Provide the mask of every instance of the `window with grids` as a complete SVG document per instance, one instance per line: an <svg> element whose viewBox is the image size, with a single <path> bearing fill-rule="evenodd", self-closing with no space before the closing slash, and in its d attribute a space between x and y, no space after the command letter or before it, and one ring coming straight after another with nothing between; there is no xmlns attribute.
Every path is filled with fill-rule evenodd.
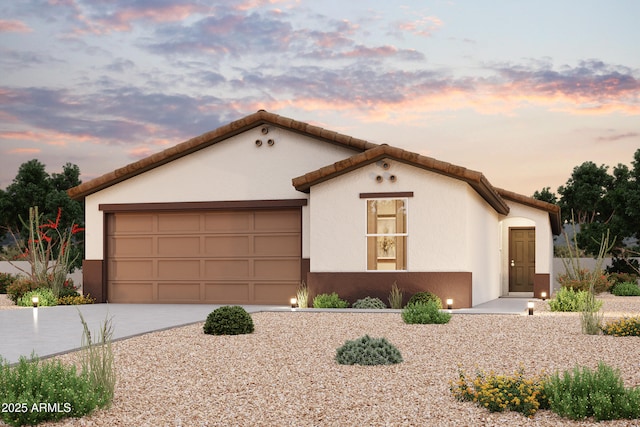
<svg viewBox="0 0 640 427"><path fill-rule="evenodd" d="M407 270L406 258L407 226L407 199L369 199L367 203L367 231L366 235L367 245L367 270Z"/></svg>

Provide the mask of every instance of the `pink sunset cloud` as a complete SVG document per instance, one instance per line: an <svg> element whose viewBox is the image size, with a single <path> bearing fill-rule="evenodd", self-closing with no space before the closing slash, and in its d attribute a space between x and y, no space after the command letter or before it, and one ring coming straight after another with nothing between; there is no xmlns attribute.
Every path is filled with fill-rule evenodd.
<svg viewBox="0 0 640 427"><path fill-rule="evenodd" d="M9 32L24 33L28 33L33 31L28 25L20 21L14 20L0 20L0 33Z"/></svg>

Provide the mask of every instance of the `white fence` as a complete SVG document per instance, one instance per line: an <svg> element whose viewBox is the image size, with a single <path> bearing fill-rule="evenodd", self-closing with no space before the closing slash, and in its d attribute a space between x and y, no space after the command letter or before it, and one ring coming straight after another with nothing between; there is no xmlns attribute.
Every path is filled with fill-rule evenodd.
<svg viewBox="0 0 640 427"><path fill-rule="evenodd" d="M14 261L10 262L6 261L0 261L0 273L21 274L25 273L19 269L29 272L30 270L30 265L28 261ZM72 279L75 285L81 289L82 287L82 273L81 269L77 269L72 273L67 276Z"/></svg>

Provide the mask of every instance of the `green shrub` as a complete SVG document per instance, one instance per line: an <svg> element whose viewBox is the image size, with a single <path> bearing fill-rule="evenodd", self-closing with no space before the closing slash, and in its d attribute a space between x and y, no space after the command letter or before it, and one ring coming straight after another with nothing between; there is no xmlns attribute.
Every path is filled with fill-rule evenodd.
<svg viewBox="0 0 640 427"><path fill-rule="evenodd" d="M88 294L86 295L66 296L58 298L58 305L75 305L94 304L97 300Z"/></svg>
<svg viewBox="0 0 640 427"><path fill-rule="evenodd" d="M70 297L74 297L79 295L78 289L75 285L72 279L68 278L64 283L62 287L59 292L58 298L70 296Z"/></svg>
<svg viewBox="0 0 640 427"><path fill-rule="evenodd" d="M242 306L222 306L210 313L206 320L203 328L205 334L218 335L231 335L248 334L254 332L254 323L249 313Z"/></svg>
<svg viewBox="0 0 640 427"><path fill-rule="evenodd" d="M442 303L440 298L436 295L430 292L418 292L411 297L406 305L422 302L420 303L427 303L431 301L436 301L440 310L442 307Z"/></svg>
<svg viewBox="0 0 640 427"><path fill-rule="evenodd" d="M384 338L372 338L366 335L358 339L350 341L346 341L344 345L337 349L335 359L339 364L348 365L385 365L401 363L403 359L398 349Z"/></svg>
<svg viewBox="0 0 640 427"><path fill-rule="evenodd" d="M475 379L469 384L466 375L463 371L459 371L459 379L455 382L450 382L450 389L455 398L461 401L472 401L492 412L501 412L507 410L516 411L528 417L532 416L540 409L547 409L549 405L548 400L543 392L544 382L544 377L525 378L523 370L519 369L514 375L497 375L492 372L488 373L478 372Z"/></svg>
<svg viewBox="0 0 640 427"><path fill-rule="evenodd" d="M334 292L330 294L320 294L313 298L313 308L346 308L350 305L346 300L340 299L337 293Z"/></svg>
<svg viewBox="0 0 640 427"><path fill-rule="evenodd" d="M402 309L403 295L402 291L398 288L397 284L394 280L388 299L391 309Z"/></svg>
<svg viewBox="0 0 640 427"><path fill-rule="evenodd" d="M588 291L581 290L577 291L572 288L566 287L561 287L556 293L554 298L549 301L549 306L551 311L560 312L581 312L585 307L588 295ZM600 300L596 300L594 308L597 312L602 306L603 302Z"/></svg>
<svg viewBox="0 0 640 427"><path fill-rule="evenodd" d="M625 389L623 382L618 371L600 362L597 369L593 371L588 368L575 367L572 372L567 370L561 375L557 373L544 383L544 394L548 397L551 410L561 416L576 420L580 420L593 416L596 421L622 419L632 419L640 417L640 387Z"/></svg>
<svg viewBox="0 0 640 427"><path fill-rule="evenodd" d="M55 421L68 417L81 417L92 412L96 407L103 407L107 405L104 397L85 374L77 374L75 366L65 366L59 360L41 361L32 356L31 360L21 356L17 365L11 366L5 361L0 358L0 405L4 408L0 414L0 419L11 426L33 425L47 421ZM46 408L41 407L42 404L57 405Z"/></svg>
<svg viewBox="0 0 640 427"><path fill-rule="evenodd" d="M367 296L366 298L360 299L353 303L352 307L358 309L385 309L386 307L385 303L381 299Z"/></svg>
<svg viewBox="0 0 640 427"><path fill-rule="evenodd" d="M6 294L7 292L7 287L13 283L17 278L17 276L9 273L0 273L0 294Z"/></svg>
<svg viewBox="0 0 640 427"><path fill-rule="evenodd" d="M446 312L440 311L440 307L437 301L431 300L425 303L420 302L407 304L407 305L403 310L401 314L403 321L408 324L444 324L449 322L451 318L451 314Z"/></svg>
<svg viewBox="0 0 640 427"><path fill-rule="evenodd" d="M611 289L611 294L618 296L640 296L640 286L638 286L637 282L621 282L623 283L618 283L614 285Z"/></svg>
<svg viewBox="0 0 640 427"><path fill-rule="evenodd" d="M624 318L609 322L602 327L603 333L607 335L618 336L640 336L640 316L633 317L624 317Z"/></svg>
<svg viewBox="0 0 640 427"><path fill-rule="evenodd" d="M53 306L57 305L57 299L50 288L39 288L32 291L25 293L18 301L17 305L26 307L30 307L33 305L32 301L32 297L37 296L39 300L38 303L39 306Z"/></svg>

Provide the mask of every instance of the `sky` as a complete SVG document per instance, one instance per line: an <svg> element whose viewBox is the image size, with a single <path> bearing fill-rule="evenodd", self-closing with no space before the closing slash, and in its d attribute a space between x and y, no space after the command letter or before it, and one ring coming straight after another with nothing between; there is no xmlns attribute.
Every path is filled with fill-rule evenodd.
<svg viewBox="0 0 640 427"><path fill-rule="evenodd" d="M385 143L484 173L492 185L526 195L548 186L554 192L569 179L573 168L588 160L604 166L629 165L640 144L640 0L562 0L521 1L517 0L398 0L390 1L340 0L19 0L0 3L0 189L10 184L21 164L35 158L43 163L49 173L59 173L66 162L79 165L84 182L262 109L376 143Z"/></svg>

